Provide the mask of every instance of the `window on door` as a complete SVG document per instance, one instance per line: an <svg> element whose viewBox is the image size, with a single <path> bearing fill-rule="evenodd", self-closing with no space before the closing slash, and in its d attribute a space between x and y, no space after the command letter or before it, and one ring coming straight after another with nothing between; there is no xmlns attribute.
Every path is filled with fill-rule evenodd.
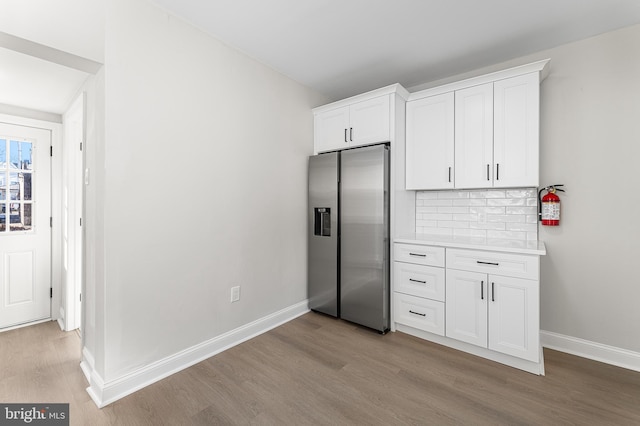
<svg viewBox="0 0 640 426"><path fill-rule="evenodd" d="M33 219L32 215L33 195L33 143L29 141L6 138L0 138L0 234L15 232L31 231Z"/></svg>

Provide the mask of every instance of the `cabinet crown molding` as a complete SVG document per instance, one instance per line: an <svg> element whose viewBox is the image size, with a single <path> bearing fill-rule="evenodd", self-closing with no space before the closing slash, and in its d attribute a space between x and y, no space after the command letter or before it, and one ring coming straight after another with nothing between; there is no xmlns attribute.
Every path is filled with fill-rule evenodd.
<svg viewBox="0 0 640 426"><path fill-rule="evenodd" d="M370 99L381 96L397 93L405 102L409 96L409 92L404 87L398 83L396 83L391 85L360 94L321 106L312 109L313 115L334 109L350 105L357 102Z"/></svg>
<svg viewBox="0 0 640 426"><path fill-rule="evenodd" d="M424 98L471 87L531 73L538 72L540 82L546 78L548 71L548 66L550 59L543 60L499 71L450 83L443 85L411 93L407 100L410 101Z"/></svg>

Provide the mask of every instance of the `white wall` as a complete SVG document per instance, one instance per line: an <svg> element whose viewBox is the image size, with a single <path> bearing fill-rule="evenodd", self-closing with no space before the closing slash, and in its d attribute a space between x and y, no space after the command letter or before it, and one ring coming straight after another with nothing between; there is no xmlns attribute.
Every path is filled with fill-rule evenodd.
<svg viewBox="0 0 640 426"><path fill-rule="evenodd" d="M87 247L87 256L93 256L92 273L99 275L102 262L104 266L104 283L97 277L97 292L92 314L104 320L104 367L96 358L96 370L108 381L306 299L306 230L307 158L312 152L312 108L325 101L319 95L232 49L143 0L113 0L107 6L105 66L105 152L95 152L97 169L104 163L103 211L104 257L100 259L100 247ZM230 286L241 285L241 302L230 304ZM86 200L100 210L98 198ZM100 340L102 331L96 325L95 336ZM100 353L99 342L92 342Z"/></svg>
<svg viewBox="0 0 640 426"><path fill-rule="evenodd" d="M561 225L556 228L540 226L539 238L546 242L548 255L541 260L541 326L544 330L633 351L640 352L638 325L640 321L640 281L636 268L640 251L640 206L638 168L640 156L640 40L640 24L552 49L463 75L415 87L411 91L551 57L549 77L541 85L541 156L540 185L565 184L567 192L560 195L562 200Z"/></svg>

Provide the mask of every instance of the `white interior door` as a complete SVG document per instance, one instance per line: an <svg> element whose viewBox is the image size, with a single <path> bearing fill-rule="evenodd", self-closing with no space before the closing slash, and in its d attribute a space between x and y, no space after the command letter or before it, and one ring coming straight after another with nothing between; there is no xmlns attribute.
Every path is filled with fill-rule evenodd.
<svg viewBox="0 0 640 426"><path fill-rule="evenodd" d="M49 130L40 129L12 124L0 123L0 329L51 317L51 230L50 226L51 206L51 160L50 156L51 134Z"/></svg>

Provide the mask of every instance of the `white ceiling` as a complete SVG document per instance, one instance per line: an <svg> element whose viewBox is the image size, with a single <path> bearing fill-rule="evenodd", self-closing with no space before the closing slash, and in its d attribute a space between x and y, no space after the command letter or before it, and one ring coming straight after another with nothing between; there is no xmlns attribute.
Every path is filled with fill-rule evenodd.
<svg viewBox="0 0 640 426"><path fill-rule="evenodd" d="M103 63L104 57L104 0L0 0L0 104L4 104L62 115L90 73L80 70L74 65L89 62ZM91 61L82 61L83 57Z"/></svg>
<svg viewBox="0 0 640 426"><path fill-rule="evenodd" d="M150 0L160 6L282 73L334 99L345 97L396 82L408 87L458 74L640 22L640 0L303 0ZM10 35L99 63L104 62L104 0L1 0L0 5L0 103L61 114L89 74L63 61L53 63L14 51L2 41L2 35Z"/></svg>
<svg viewBox="0 0 640 426"><path fill-rule="evenodd" d="M336 99L398 82L408 87L458 74L640 22L640 0L312 0L151 0L159 5L233 46L299 82Z"/></svg>

